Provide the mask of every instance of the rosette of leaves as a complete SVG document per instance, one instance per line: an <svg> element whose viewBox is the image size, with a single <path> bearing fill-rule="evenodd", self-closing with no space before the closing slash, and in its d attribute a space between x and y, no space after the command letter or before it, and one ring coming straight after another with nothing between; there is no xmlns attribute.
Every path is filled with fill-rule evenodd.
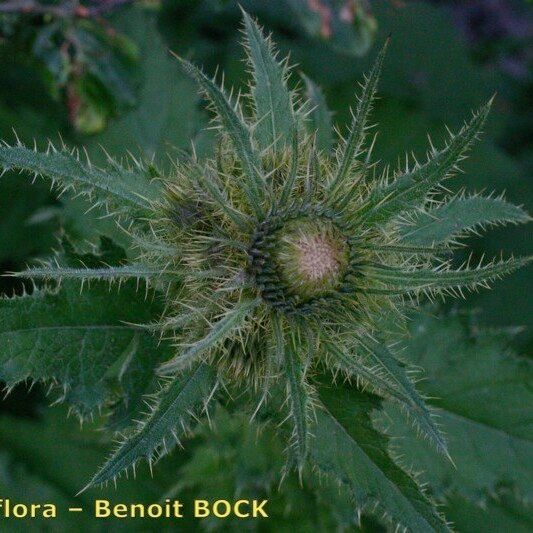
<svg viewBox="0 0 533 533"><path fill-rule="evenodd" d="M106 405L111 412L109 430L122 430L123 441L87 486L111 481L145 457L151 463L172 449L201 418L207 418L209 405L228 395L253 416L265 416L280 423L288 444L287 467L302 471L307 463L348 489L356 508L371 508L391 523L417 531L447 531L448 526L412 475L400 469L389 456L386 438L373 428L368 413L379 404L353 388L338 386L336 378L349 379L398 405L410 423L444 456L448 454L446 442L429 408L415 388L410 367L401 360L388 339L389 324L403 325L405 309L416 305L420 297L461 294L486 284L528 263L530 258L509 259L453 269L449 257L457 238L486 224L527 222L528 214L498 197L464 196L447 197L440 183L451 176L480 131L490 107L490 100L441 149L431 147L426 162L411 161L393 174L379 173L371 160L368 119L386 49L382 49L361 89L347 133L340 134L333 153L321 148L330 122L319 89L306 79L308 98L288 88L289 68L286 61L278 61L272 43L249 16L244 14L246 45L252 78L248 93L234 98L190 62L177 57L180 68L198 83L213 112L219 140L214 157L204 160L184 156L170 173L162 174L154 165L133 160L129 166L110 160L107 168L97 168L74 151L49 146L45 154L18 144L0 147L0 166L50 178L60 190L75 190L107 210L129 238L128 250L119 249L107 240L96 254L81 255L67 242L51 262L14 274L46 285L29 295L1 301L0 334L4 340L1 377L11 386L22 379L50 380L81 415ZM142 400L148 392L149 413L142 417ZM134 287L142 282L148 299ZM130 421L141 418L133 429Z"/></svg>
<svg viewBox="0 0 533 533"><path fill-rule="evenodd" d="M126 2L120 0L100 3L18 1L13 0L0 7L0 30L7 46L13 45L15 51L21 50L32 55L38 63L40 72L52 96L63 102L67 110L69 121L76 130L86 134L93 134L102 130L111 116L135 104L135 94L133 68L137 60L137 47L132 41L109 25L102 16L111 9Z"/></svg>

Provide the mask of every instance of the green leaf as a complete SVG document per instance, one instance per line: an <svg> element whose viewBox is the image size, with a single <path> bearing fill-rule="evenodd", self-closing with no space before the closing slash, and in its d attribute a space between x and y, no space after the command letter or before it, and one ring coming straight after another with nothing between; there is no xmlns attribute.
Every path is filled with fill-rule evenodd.
<svg viewBox="0 0 533 533"><path fill-rule="evenodd" d="M530 533L533 529L533 509L531 503L520 502L514 496L506 491L499 491L494 495L489 496L485 505L479 505L456 494L451 495L447 500L446 511L447 515L453 523L456 531L463 532L485 531L521 533Z"/></svg>
<svg viewBox="0 0 533 533"><path fill-rule="evenodd" d="M411 335L404 352L412 364L419 365L425 369L425 379L419 385L423 392L434 399L431 403L439 408L440 422L447 437L450 455L455 463L456 468L422 443L415 433L406 427L395 407L387 402L385 415L380 423L393 438L395 456L402 456L401 463L423 472L421 480L429 482L435 495L441 499L453 492L475 501L485 501L488 494L494 494L499 486L509 486L520 498L531 500L533 493L533 474L530 466L533 461L533 427L530 407L533 403L533 366L530 360L517 357L509 348L510 334L504 331L481 330L468 314L454 314L436 317L421 314L411 324Z"/></svg>
<svg viewBox="0 0 533 533"><path fill-rule="evenodd" d="M216 411L211 414L211 424L200 427L195 432L196 445L191 451L192 458L179 470L174 486L161 498L181 498L188 488L193 495L201 493L203 498L213 501L225 494L227 498L238 498L244 494L259 500L268 499L269 523L273 524L276 531L284 532L331 531L360 531L355 525L359 517L354 513L353 504L348 495L341 493L334 481L304 469L301 478L293 471L284 472L284 443L273 424L259 424L250 420L248 413L241 410L228 412L217 405ZM225 531L255 530L258 522L252 517L245 519L234 516L224 520ZM203 520L207 529L216 528L219 518L212 516ZM376 533L382 530L372 529Z"/></svg>
<svg viewBox="0 0 533 533"><path fill-rule="evenodd" d="M530 217L523 209L507 202L501 198L487 198L478 196L470 197L457 197L437 207L424 212L418 212L414 217L412 224L402 227L403 240L411 245L428 246L439 243L445 243L456 237L480 227L508 222L517 223L529 222Z"/></svg>
<svg viewBox="0 0 533 533"><path fill-rule="evenodd" d="M261 151L270 148L279 149L289 143L292 131L295 127L292 107L291 96L286 83L287 67L276 60L272 42L269 38L265 38L257 23L243 10L248 58L252 68L254 83L251 89L257 122L254 131L254 137Z"/></svg>
<svg viewBox="0 0 533 533"><path fill-rule="evenodd" d="M375 397L359 392L354 388L337 384L334 390L329 383L319 387L319 395L323 405L316 408L316 421L309 430L314 436L310 441L310 459L319 471L337 480L350 491L358 508L374 509L376 514L383 515L394 526L404 527L411 531L449 531L447 525L437 512L434 506L424 495L416 482L390 459L387 450L387 439L373 429L370 419L370 411L379 407L379 402Z"/></svg>
<svg viewBox="0 0 533 533"><path fill-rule="evenodd" d="M52 502L57 506L57 517L53 519L1 519L0 528L1 533L31 532L36 533L48 530L52 522L54 531L63 532L78 529L88 533L96 533L102 529L113 533L126 530L133 532L146 531L146 519L129 519L126 525L113 518L95 520L92 512L76 513L68 512L68 507L82 507L87 510L93 508L95 497L119 501L125 503L156 502L169 485L175 481L175 473L182 465L185 454L176 454L152 477L143 469L143 481L131 479L115 487L102 488L95 492L74 496L82 479L87 478L98 466L106 450L105 440L97 429L97 425L87 421L82 427L73 417L67 418L67 408L44 409L35 417L15 417L2 413L0 417L0 492L12 502L29 504ZM160 518L157 524L164 529L171 529L176 520ZM179 523L187 528L194 528L194 519L185 517Z"/></svg>
<svg viewBox="0 0 533 533"><path fill-rule="evenodd" d="M311 110L308 123L312 133L316 132L316 149L329 153L332 147L333 142L332 129L332 116L327 104L325 97L320 87L309 78L303 74L301 76L304 81L306 89L306 94Z"/></svg>
<svg viewBox="0 0 533 533"><path fill-rule="evenodd" d="M253 210L257 216L261 216L263 212L262 203L265 193L265 185L261 170L261 165L258 155L252 146L250 132L242 117L242 113L236 111L237 106L234 107L221 89L199 69L185 59L175 56L185 74L197 82L202 91L211 102L215 111L231 140L242 164L244 172L244 182L240 184L244 189Z"/></svg>
<svg viewBox="0 0 533 533"><path fill-rule="evenodd" d="M299 144L299 136L298 127L294 127L292 131L291 156L291 162L288 174L280 194L278 205L283 206L287 204L297 178L300 153Z"/></svg>
<svg viewBox="0 0 533 533"><path fill-rule="evenodd" d="M306 388L304 368L299 355L298 345L302 343L300 342L292 331L289 335L288 343L284 335L283 328L282 319L279 315L275 314L272 319L273 332L275 342L276 358L280 361L284 361L285 375L291 415L294 425L294 432L293 437L295 442L296 454L299 469L302 469L306 458L308 447L308 424L309 400Z"/></svg>
<svg viewBox="0 0 533 533"><path fill-rule="evenodd" d="M176 275L176 272L169 272L139 264L93 268L86 268L64 267L52 264L36 267L30 267L24 270L11 274L9 276L39 280L57 280L59 281L67 279L90 280L102 280L115 281L133 278L138 279L148 279L158 277L164 274L171 274Z"/></svg>
<svg viewBox="0 0 533 533"><path fill-rule="evenodd" d="M468 268L456 270L434 270L420 269L409 271L404 271L382 265L377 264L366 267L370 270L373 277L395 288L401 289L406 292L419 290L460 289L464 287L471 289L507 275L530 263L533 257L525 257L521 258L504 260L475 268Z"/></svg>
<svg viewBox="0 0 533 533"><path fill-rule="evenodd" d="M373 223L384 223L408 210L415 210L425 203L428 193L453 172L469 147L478 136L492 105L492 98L474 114L472 119L456 135L452 136L445 148L439 151L433 148L427 162L421 165L417 164L413 169L407 171L399 176L389 185L379 187L373 191L362 210L361 220Z"/></svg>
<svg viewBox="0 0 533 533"><path fill-rule="evenodd" d="M344 185L349 179L350 186L355 186L354 180L351 171L353 168L354 160L360 155L362 146L366 136L366 131L368 128L368 117L371 110L377 87L378 81L389 40L388 38L376 59L368 77L366 77L361 96L358 99L357 106L349 129L348 138L342 143L337 157L339 166L336 173L335 177L329 185L330 194L334 197L341 191Z"/></svg>
<svg viewBox="0 0 533 533"><path fill-rule="evenodd" d="M224 340L238 328L242 325L245 320L249 315L262 301L260 298L243 300L224 314L220 319L211 326L206 335L199 340L189 345L180 353L175 357L161 366L159 370L161 374L168 374L180 369L216 345Z"/></svg>
<svg viewBox="0 0 533 533"><path fill-rule="evenodd" d="M250 222L248 217L233 207L224 189L223 185L219 183L218 175L209 169L198 169L194 176L199 187L205 191L216 204L218 208L222 210L235 225L240 229L249 230L250 226Z"/></svg>
<svg viewBox="0 0 533 533"><path fill-rule="evenodd" d="M131 169L126 168L111 160L107 169L103 170L88 163L82 163L77 152L64 149L58 151L50 144L46 153L32 150L18 144L14 146L0 145L0 169L5 170L20 170L36 176L46 177L63 190L72 190L94 199L99 203L106 203L110 201L115 207L123 207L149 209L152 203L160 200L160 187L154 182L150 181L148 174L143 168Z"/></svg>
<svg viewBox="0 0 533 533"><path fill-rule="evenodd" d="M176 441L186 432L186 427L196 420L195 413L206 409L208 401L213 395L217 381L216 372L209 366L202 363L194 368L186 371L176 377L165 387L159 392L157 404L149 416L141 425L137 433L127 439L95 475L82 492L92 486L101 484L107 481L116 479L123 471L135 466L140 459L144 458L151 462L165 454L167 450L167 444Z"/></svg>
<svg viewBox="0 0 533 533"><path fill-rule="evenodd" d="M62 282L64 280L80 280L83 288L84 281L93 281L122 282L129 279L152 281L169 277L174 281L180 277L180 272L163 268L146 265L140 263L124 264L126 257L124 250L107 237L100 237L98 253L79 253L67 238L63 236L62 245L63 249L55 254L52 260L41 261L39 266L31 266L21 271L6 274L10 277ZM162 249L157 249L161 253Z"/></svg>
<svg viewBox="0 0 533 533"><path fill-rule="evenodd" d="M68 403L82 416L103 405L111 394L107 373L116 361L126 357L151 359L159 357L168 349L166 343L159 344L149 331L140 329L132 324L151 322L160 316L161 308L157 302L144 299L144 291L137 292L134 284L124 284L121 290L111 289L108 284L95 283L80 293L79 285L65 284L57 294L42 290L35 290L32 295L0 300L0 378L10 387L24 380L45 381L56 384L60 392L59 397Z"/></svg>
<svg viewBox="0 0 533 533"><path fill-rule="evenodd" d="M359 338L360 348L365 352L364 356L358 355L356 350L349 354L339 349L333 344L326 343L327 350L332 356L339 367L350 375L361 379L365 383L369 384L379 394L398 402L420 432L433 443L439 452L447 455L447 447L444 438L432 417L430 411L406 374L406 368L400 364L386 346L369 338Z"/></svg>
<svg viewBox="0 0 533 533"><path fill-rule="evenodd" d="M158 383L157 368L168 356L169 349L150 350L143 353L141 357L136 357L137 345L133 345L133 349L126 353L107 371L107 378L116 380L119 386L118 397L109 408L109 416L106 420L106 429L116 432L120 432L135 425L135 421L139 420L146 410L146 400L147 396L155 393L158 389Z"/></svg>
<svg viewBox="0 0 533 533"><path fill-rule="evenodd" d="M392 253L415 254L433 254L433 255L445 253L450 253L450 249L443 246L439 247L435 246L414 246L399 244L400 245L388 244L382 245L374 244L369 245L362 245L367 249L381 252L382 253Z"/></svg>

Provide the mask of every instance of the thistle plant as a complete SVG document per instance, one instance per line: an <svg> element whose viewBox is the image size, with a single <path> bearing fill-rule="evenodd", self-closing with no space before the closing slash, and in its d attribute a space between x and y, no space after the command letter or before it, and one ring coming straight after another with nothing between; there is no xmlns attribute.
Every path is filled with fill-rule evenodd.
<svg viewBox="0 0 533 533"><path fill-rule="evenodd" d="M448 448L431 409L416 389L412 372L391 344L391 332L403 327L405 312L425 297L456 295L482 287L528 263L529 257L453 267L451 253L465 234L491 224L526 222L528 214L499 197L447 193L441 184L458 170L457 166L479 134L493 101L487 103L441 148L430 147L426 162L409 161L394 173L380 172L373 161L369 117L387 44L382 49L358 94L347 133L337 132L338 140L332 152L323 147L330 118L319 89L305 77L306 94L289 88L290 66L278 59L271 41L245 12L245 45L252 78L247 92L234 97L187 60L176 57L181 70L197 83L213 114L218 140L213 157L201 161L194 153L180 158L170 173L162 173L154 164L132 160L129 165L110 160L105 170L83 161L78 152L50 145L44 154L18 143L0 147L0 166L50 178L57 189L83 195L114 218L129 242L124 251L106 239L94 254L83 254L66 239L53 260L12 275L35 281L33 294L2 300L1 334L12 334L2 349L0 376L11 386L24 379L45 380L59 386L61 396L82 416L104 406L110 414L109 431L121 431L120 445L87 486L102 484L135 467L142 457L151 463L166 453L201 419L208 419L209 406L217 401L231 402L254 418L278 422L287 442L287 467L301 471L310 465L347 488L357 508L372 506L393 523L417 531L446 531L448 526L412 475L395 466L365 410L379 408L379 403L338 382L345 380L397 404L421 436L446 456ZM54 330L55 312L66 326L64 339L44 335ZM16 333L24 325L40 324L32 338ZM141 281L146 286L146 302L134 289ZM102 320L116 320L101 336ZM77 379L75 372L89 372L91 380ZM150 411L142 416L144 394ZM93 362L90 370L83 368L85 358ZM120 386L107 386L112 377Z"/></svg>

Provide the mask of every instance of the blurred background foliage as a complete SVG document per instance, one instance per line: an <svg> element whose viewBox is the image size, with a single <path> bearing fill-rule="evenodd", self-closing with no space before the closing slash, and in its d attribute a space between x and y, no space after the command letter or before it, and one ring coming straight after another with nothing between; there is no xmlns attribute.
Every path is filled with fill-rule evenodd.
<svg viewBox="0 0 533 533"><path fill-rule="evenodd" d="M427 132L437 145L445 136L445 124L455 131L474 109L496 92L498 96L484 136L463 165L464 173L449 183L453 190L505 192L508 199L533 211L532 74L533 14L529 2L518 0L439 0L429 1L375 0L243 0L239 3L273 33L282 55L289 54L298 80L301 71L319 84L333 113L333 123L344 128L357 84L388 34L392 36L374 116L381 128L374 152L383 165L396 166L408 149L422 157L428 147ZM130 151L135 157L154 158L164 166L193 144L200 154L208 154L212 146L213 133L204 130L209 120L192 84L179 73L169 49L202 64L207 72L224 71L226 85L238 89L246 83L240 32L240 10L235 0L91 0L3 0L0 4L0 138L46 146L47 141L85 147L93 162ZM305 486L316 483L311 472L305 474L302 491L290 475L278 492L278 442L265 431L255 448L264 450L249 457L251 433L222 410L216 417L215 430L197 434L185 453L173 454L152 480L144 474L142 483L120 483L119 492L107 491L116 501L157 500L166 492L184 499L203 493L226 497L228 492L271 496L276 531L356 529L348 503L344 508L333 488L324 483L321 502ZM45 413L46 393L37 386L31 393L21 387L0 405L0 494L72 503L72 496L97 465L107 444L87 428L82 434L74 420L64 421L62 407ZM39 180L33 186L16 174L6 173L0 180L0 271L11 271L51 252L62 230L91 244L102 234L119 239L116 230L106 220L80 221L87 207L82 200L56 196ZM497 283L494 290L471 295L466 302L448 302L446 306L478 308L478 321L486 326L509 327L529 326L533 312L533 278L528 269ZM488 516L475 500L458 495L448 496L447 514L462 531L532 531L531 517L505 487L494 487L484 504L492 510ZM469 241L477 258L482 248L490 255L526 254L531 240L527 228L501 228ZM533 338L530 328L514 330L512 344L521 354L531 353ZM0 278L0 290L9 295L23 290L13 279ZM31 525L0 524L0 531L29 530ZM365 518L359 527L365 531L379 531L381 526ZM110 524L86 524L83 530L109 530ZM67 530L80 521L65 521L53 531ZM239 523L239 528L258 528L257 524ZM224 527L232 531L237 525L226 523ZM205 522L207 530L218 524Z"/></svg>

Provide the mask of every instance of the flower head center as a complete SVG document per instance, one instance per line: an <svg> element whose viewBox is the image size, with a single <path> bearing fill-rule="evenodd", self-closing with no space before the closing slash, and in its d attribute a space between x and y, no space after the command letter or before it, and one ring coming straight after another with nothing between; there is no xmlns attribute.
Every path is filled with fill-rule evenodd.
<svg viewBox="0 0 533 533"><path fill-rule="evenodd" d="M298 269L302 277L312 282L321 280L338 275L340 269L342 258L342 251L340 246L327 235L320 234L310 235L311 236L304 235L294 244L297 252L296 258L298 265Z"/></svg>
<svg viewBox="0 0 533 533"><path fill-rule="evenodd" d="M318 298L327 297L336 293L340 289L349 266L350 256L350 248L346 237L335 221L320 214L310 213L287 219L269 219L257 232L249 252L250 270L264 299L278 308L290 311L311 303Z"/></svg>

